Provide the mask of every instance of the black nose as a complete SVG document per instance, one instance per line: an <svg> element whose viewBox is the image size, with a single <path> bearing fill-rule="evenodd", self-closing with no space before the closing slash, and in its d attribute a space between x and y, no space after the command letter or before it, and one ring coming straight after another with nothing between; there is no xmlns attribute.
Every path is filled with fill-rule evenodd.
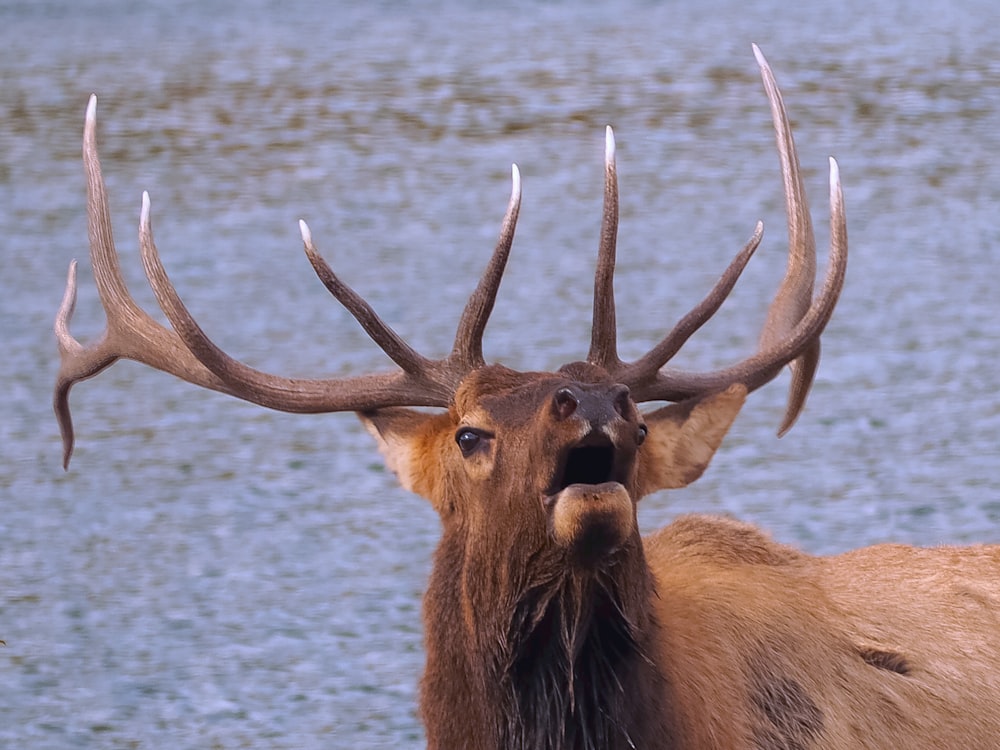
<svg viewBox="0 0 1000 750"><path fill-rule="evenodd" d="M593 429L599 428L617 419L627 418L631 408L628 386L619 384L598 386L573 384L559 388L554 395L552 403L553 413L558 420L565 420L572 417L589 423Z"/></svg>

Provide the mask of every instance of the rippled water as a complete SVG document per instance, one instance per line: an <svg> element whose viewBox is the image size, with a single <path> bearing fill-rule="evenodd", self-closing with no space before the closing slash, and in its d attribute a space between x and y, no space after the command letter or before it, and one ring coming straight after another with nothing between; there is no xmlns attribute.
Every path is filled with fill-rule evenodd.
<svg viewBox="0 0 1000 750"><path fill-rule="evenodd" d="M708 474L692 488L644 501L646 529L692 509L732 513L812 551L828 552L888 539L928 544L1000 539L1000 373L1000 299L994 290L1000 240L1000 9L993 2L863 3L648 3L394 4L179 2L158 5L49 1L0 5L0 206L3 357L0 366L0 640L0 744L21 747L419 747L423 739L414 711L421 664L419 601L438 528L430 508L397 488L352 416L297 417L266 412L125 362L73 391L79 449L65 474L49 397L56 359L50 326L70 259L87 255L79 144L86 97L97 91L103 156L120 249L137 298L153 307L134 251L140 190L151 191L158 244L174 281L205 328L229 351L264 369L290 374L348 373L386 367L385 359L318 285L301 253L295 221L305 216L327 258L420 350L440 355L492 246L509 190L509 163L521 165L525 196L514 254L486 340L487 356L519 368L551 368L585 353L602 181L603 126L616 126L623 202L618 283L623 355L637 355L700 296L762 217L769 234L734 297L680 358L689 366L722 365L750 351L781 268L785 240L776 155L749 42L762 44L786 94L824 248L826 156L838 156L847 194L852 254L845 294L824 339L824 358L808 410L788 438L774 439L785 393L777 383L754 395ZM104 325L85 261L74 333L91 339Z"/></svg>

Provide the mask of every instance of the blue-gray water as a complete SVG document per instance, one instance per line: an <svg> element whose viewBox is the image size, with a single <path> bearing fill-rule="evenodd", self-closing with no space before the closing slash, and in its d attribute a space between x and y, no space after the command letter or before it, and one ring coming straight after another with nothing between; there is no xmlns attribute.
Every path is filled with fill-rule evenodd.
<svg viewBox="0 0 1000 750"><path fill-rule="evenodd" d="M99 93L100 140L120 251L137 298L153 308L135 252L140 191L151 192L157 240L172 278L203 325L225 348L259 367L286 374L321 375L380 369L388 363L317 282L302 254L295 221L303 216L332 264L420 349L440 356L494 241L509 191L509 164L521 165L525 196L514 253L486 339L487 356L519 368L551 368L585 353L602 183L603 127L616 126L623 203L618 283L623 354L635 356L701 296L762 217L766 239L733 298L679 359L692 367L721 365L749 352L783 265L784 217L770 121L749 44L759 42L775 69L793 119L822 250L826 245L826 156L839 157L847 197L852 255L845 293L826 335L818 382L801 422L779 442L785 379L753 395L708 474L690 489L644 500L645 529L693 509L732 513L814 552L830 552L888 539L928 544L1000 540L1000 293L1000 6L991 0L639 3L321 3L220 1L145 3L8 0L0 6L0 384L0 746L24 748L420 747L415 690L422 663L419 601L439 527L426 503L399 490L352 415L284 416L190 387L132 363L122 363L72 392L79 448L66 474L49 401L57 357L51 327L70 258L81 258L81 296L72 331L91 340L104 324L88 270L80 138L87 95Z"/></svg>

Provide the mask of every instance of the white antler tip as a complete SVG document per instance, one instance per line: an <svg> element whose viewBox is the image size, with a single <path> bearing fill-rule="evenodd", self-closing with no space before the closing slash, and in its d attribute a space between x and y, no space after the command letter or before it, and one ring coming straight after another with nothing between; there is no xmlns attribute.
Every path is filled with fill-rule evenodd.
<svg viewBox="0 0 1000 750"><path fill-rule="evenodd" d="M143 191L141 201L140 224L140 228L144 228L149 226L150 214L150 199L148 191Z"/></svg>
<svg viewBox="0 0 1000 750"><path fill-rule="evenodd" d="M512 195L516 195L520 193L521 187L521 178L519 169L516 163L514 163L511 168L512 184Z"/></svg>
<svg viewBox="0 0 1000 750"><path fill-rule="evenodd" d="M830 181L831 189L833 189L840 184L839 165L834 157L829 157L830 171Z"/></svg>
<svg viewBox="0 0 1000 750"><path fill-rule="evenodd" d="M86 121L93 123L96 119L97 98L96 94L91 94L88 103L86 111Z"/></svg>
<svg viewBox="0 0 1000 750"><path fill-rule="evenodd" d="M606 129L605 157L606 163L612 163L615 158L616 144L613 130L611 126L607 126Z"/></svg>
<svg viewBox="0 0 1000 750"><path fill-rule="evenodd" d="M300 219L299 224L300 233L303 241L306 246L312 246L313 242L310 229L305 221Z"/></svg>
<svg viewBox="0 0 1000 750"><path fill-rule="evenodd" d="M752 48L754 56L758 63L762 67L767 67L768 65L767 61L759 47L754 43L752 43Z"/></svg>

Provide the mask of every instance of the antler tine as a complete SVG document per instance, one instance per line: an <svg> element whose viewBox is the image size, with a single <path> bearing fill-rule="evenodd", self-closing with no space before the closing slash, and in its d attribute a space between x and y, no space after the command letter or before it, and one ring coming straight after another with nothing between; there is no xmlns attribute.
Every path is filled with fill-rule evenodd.
<svg viewBox="0 0 1000 750"><path fill-rule="evenodd" d="M70 264L63 298L56 317L54 328L61 362L54 394L53 405L63 442L63 468L67 469L72 454L74 441L74 430L68 401L69 391L75 381L97 373L114 361L113 357L94 357L93 361L86 364L77 363L83 356L84 348L69 334L69 323L75 308L77 263L74 259ZM70 369L76 369L76 375Z"/></svg>
<svg viewBox="0 0 1000 750"><path fill-rule="evenodd" d="M339 411L356 411L392 406L448 406L455 385L450 381L442 382L423 370L405 371L401 373L363 375L351 378L318 380L289 378L265 373L238 361L221 350L204 332L187 309L169 280L154 243L150 220L150 204L148 194L144 192L140 226L140 250L147 277L161 307L176 332L192 355L225 384L228 392L242 399L277 410L299 413L325 413ZM302 236L304 240L312 240L307 226ZM400 340L392 334L392 341Z"/></svg>
<svg viewBox="0 0 1000 750"><path fill-rule="evenodd" d="M605 155L605 188L598 260L595 274L591 347L587 357L589 362L603 367L610 372L617 371L622 364L617 352L616 331L616 315L614 293L614 273L616 258L616 247L619 213L619 196L615 154L616 146L612 128L608 126L606 130Z"/></svg>
<svg viewBox="0 0 1000 750"><path fill-rule="evenodd" d="M175 334L152 320L132 299L122 275L112 232L108 200L96 144L96 96L92 95L87 105L82 152L87 184L87 206L90 253L96 286L107 317L106 329L97 341L84 347L68 332L76 298L76 261L71 262L64 297L56 317L54 328L60 353L60 366L54 391L53 406L59 424L63 442L63 466L67 468L73 451L74 433L69 403L69 392L75 383L94 376L122 357L134 359L171 373L207 388L226 391L225 386L190 355Z"/></svg>
<svg viewBox="0 0 1000 750"><path fill-rule="evenodd" d="M731 292L750 259L762 240L764 228L762 222L758 222L751 237L703 300L682 318L666 336L644 356L625 368L622 379L634 383L641 383L655 377L656 373L680 350L690 337L708 321L718 310Z"/></svg>
<svg viewBox="0 0 1000 750"><path fill-rule="evenodd" d="M426 371L431 363L411 347L377 315L369 304L349 286L340 280L315 247L309 227L304 220L300 220L299 225L306 254L317 275L323 284L355 319L388 356L406 372L418 374Z"/></svg>
<svg viewBox="0 0 1000 750"><path fill-rule="evenodd" d="M806 312L785 338L745 360L727 368L706 373L691 373L668 369L660 370L652 382L633 389L633 397L637 402L659 400L678 401L704 393L723 389L734 382L743 383L750 392L760 387L775 377L783 366L800 355L815 342L832 316L846 276L848 250L846 216L838 163L830 157L830 207L831 217L830 254L822 288Z"/></svg>
<svg viewBox="0 0 1000 750"><path fill-rule="evenodd" d="M482 349L482 340L489 317L493 309L496 297L511 249L519 213L521 197L521 180L518 165L512 164L512 186L510 198L494 253L475 290L466 304L459 322L450 359L467 371L483 366L485 362Z"/></svg>
<svg viewBox="0 0 1000 750"><path fill-rule="evenodd" d="M816 268L815 238L792 132L781 94L770 66L757 45L753 43L752 48L759 67L771 109L783 180L789 241L789 253L786 273L771 305L760 338L761 349L767 349L786 336L803 316L810 305ZM784 434L791 427L803 407L814 377L820 355L820 342L818 338L791 363L792 378L786 410L778 435Z"/></svg>

